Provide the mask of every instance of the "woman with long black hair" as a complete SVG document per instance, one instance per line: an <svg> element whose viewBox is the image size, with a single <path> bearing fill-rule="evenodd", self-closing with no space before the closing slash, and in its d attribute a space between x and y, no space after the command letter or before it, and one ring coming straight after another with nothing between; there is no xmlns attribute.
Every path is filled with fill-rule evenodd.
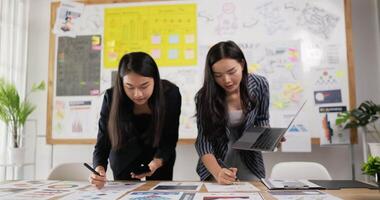
<svg viewBox="0 0 380 200"><path fill-rule="evenodd" d="M93 165L95 169L100 175L90 174L89 182L99 188L103 187L106 181L105 174L109 159L115 180L134 180L146 177L147 180L172 180L174 163L176 154L175 149L178 138L179 119L181 106L181 96L178 87L168 81L160 79L158 68L154 60L148 54L141 52L133 52L125 55L121 58L118 69L118 76L115 81L115 86L107 90L105 94L100 114L98 135L97 140L93 154ZM148 165L149 172L139 172L140 165Z"/></svg>
<svg viewBox="0 0 380 200"><path fill-rule="evenodd" d="M254 180L265 177L265 172L263 160L261 152L237 150L231 148L231 145L241 136L243 131L253 124L255 126L269 126L269 86L265 77L254 74L248 74L247 63L242 51L233 41L220 42L211 47L207 55L204 74L204 80L202 88L198 91L195 98L196 106L196 114L198 130L198 134L195 146L200 158L197 167L197 172L202 181L205 180L215 179L219 184L232 184L237 178L241 180Z"/></svg>

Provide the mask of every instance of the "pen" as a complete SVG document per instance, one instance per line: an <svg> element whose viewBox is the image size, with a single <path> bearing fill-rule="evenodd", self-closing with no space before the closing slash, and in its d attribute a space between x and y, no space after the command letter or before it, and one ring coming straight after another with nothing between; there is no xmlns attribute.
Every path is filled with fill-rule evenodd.
<svg viewBox="0 0 380 200"><path fill-rule="evenodd" d="M224 168L230 169L229 168L219 157L217 160L220 165Z"/></svg>
<svg viewBox="0 0 380 200"><path fill-rule="evenodd" d="M94 170L91 166L86 163L83 163L85 167L89 169L90 171L99 176L101 176L98 172Z"/></svg>
<svg viewBox="0 0 380 200"><path fill-rule="evenodd" d="M219 157L217 160L218 162L223 168L230 169L230 167L228 167ZM240 180L236 177L235 180L238 181Z"/></svg>

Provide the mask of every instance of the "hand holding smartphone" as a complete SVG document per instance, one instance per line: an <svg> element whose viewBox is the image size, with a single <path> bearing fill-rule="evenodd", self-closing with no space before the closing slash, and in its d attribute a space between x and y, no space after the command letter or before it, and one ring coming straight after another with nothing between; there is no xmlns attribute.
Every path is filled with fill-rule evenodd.
<svg viewBox="0 0 380 200"><path fill-rule="evenodd" d="M148 165L144 164L140 164L140 165L132 170L132 173L136 174L136 175L150 172L151 171Z"/></svg>

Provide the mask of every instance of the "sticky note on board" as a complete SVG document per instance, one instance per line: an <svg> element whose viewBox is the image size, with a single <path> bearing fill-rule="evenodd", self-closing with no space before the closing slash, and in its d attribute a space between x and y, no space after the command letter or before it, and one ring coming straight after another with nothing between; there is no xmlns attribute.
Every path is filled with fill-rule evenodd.
<svg viewBox="0 0 380 200"><path fill-rule="evenodd" d="M107 55L110 61L116 61L117 59L118 54L115 52L108 52L108 54Z"/></svg>
<svg viewBox="0 0 380 200"><path fill-rule="evenodd" d="M337 72L336 70L336 76L337 78L341 78L344 77L344 72L342 70L338 70Z"/></svg>
<svg viewBox="0 0 380 200"><path fill-rule="evenodd" d="M99 36L92 36L92 44L93 46L98 45L100 45L100 41L101 43L100 38Z"/></svg>
<svg viewBox="0 0 380 200"><path fill-rule="evenodd" d="M179 42L179 35L175 34L171 34L170 36L169 34L169 43L172 44L178 44Z"/></svg>
<svg viewBox="0 0 380 200"><path fill-rule="evenodd" d="M195 38L194 34L189 34L185 35L185 43L187 44L194 43L195 42Z"/></svg>
<svg viewBox="0 0 380 200"><path fill-rule="evenodd" d="M176 49L170 49L168 52L168 58L171 59L178 59L178 50Z"/></svg>
<svg viewBox="0 0 380 200"><path fill-rule="evenodd" d="M184 51L184 55L185 59L193 59L195 55L195 54L193 49L188 49Z"/></svg>
<svg viewBox="0 0 380 200"><path fill-rule="evenodd" d="M151 43L154 44L161 44L161 36L159 35L153 35L151 38Z"/></svg>
<svg viewBox="0 0 380 200"><path fill-rule="evenodd" d="M152 57L155 59L159 59L161 56L161 50L159 49L153 49L151 52Z"/></svg>
<svg viewBox="0 0 380 200"><path fill-rule="evenodd" d="M116 43L116 41L114 40L110 40L112 41L108 41L106 45L108 46L106 47L115 47Z"/></svg>

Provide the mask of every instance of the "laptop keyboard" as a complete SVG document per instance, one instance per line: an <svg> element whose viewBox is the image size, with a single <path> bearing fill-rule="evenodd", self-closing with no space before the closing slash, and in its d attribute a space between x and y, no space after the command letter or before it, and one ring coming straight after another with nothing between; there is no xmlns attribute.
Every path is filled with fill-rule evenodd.
<svg viewBox="0 0 380 200"><path fill-rule="evenodd" d="M277 139L275 135L271 134L268 134L268 132L272 129L268 128L265 128L263 131L263 132L256 141L251 147L252 148L266 149L270 149L274 142L273 141Z"/></svg>

